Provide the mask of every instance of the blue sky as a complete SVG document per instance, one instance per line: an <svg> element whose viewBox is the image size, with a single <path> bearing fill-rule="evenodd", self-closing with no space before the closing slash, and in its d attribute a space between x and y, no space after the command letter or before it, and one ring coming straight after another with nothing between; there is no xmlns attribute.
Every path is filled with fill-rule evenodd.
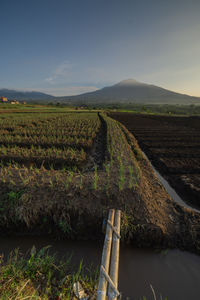
<svg viewBox="0 0 200 300"><path fill-rule="evenodd" d="M71 95L93 90L116 83L124 79L133 78L140 81L157 85L176 91L193 95L200 96L200 0L145 0L141 1L129 0L0 0L1 23L0 30L0 88L12 88L26 90L37 90L56 95Z"/></svg>

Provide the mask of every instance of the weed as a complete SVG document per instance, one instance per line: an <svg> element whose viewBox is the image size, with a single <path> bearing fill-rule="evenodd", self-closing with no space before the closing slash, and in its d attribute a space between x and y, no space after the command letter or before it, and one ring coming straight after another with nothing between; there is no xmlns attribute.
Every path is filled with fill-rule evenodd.
<svg viewBox="0 0 200 300"><path fill-rule="evenodd" d="M73 179L74 174L73 171L69 171L68 178L67 176L67 181L65 183L65 189L68 190L69 186L71 183Z"/></svg>
<svg viewBox="0 0 200 300"><path fill-rule="evenodd" d="M10 180L10 184L14 186L16 186L16 184L11 178Z"/></svg>
<svg viewBox="0 0 200 300"><path fill-rule="evenodd" d="M130 176L129 181L129 188L131 189L132 188L134 184L132 183L134 182L133 173L134 171L132 166L129 166L129 172Z"/></svg>
<svg viewBox="0 0 200 300"><path fill-rule="evenodd" d="M15 205L16 203L20 198L24 192L23 190L21 191L11 191L7 194L9 202L11 205Z"/></svg>
<svg viewBox="0 0 200 300"><path fill-rule="evenodd" d="M120 167L119 182L119 190L122 190L124 186L125 180L125 169L123 164L121 160L119 158L120 163Z"/></svg>
<svg viewBox="0 0 200 300"><path fill-rule="evenodd" d="M83 189L83 176L84 175L80 174L80 187L79 185L80 189Z"/></svg>
<svg viewBox="0 0 200 300"><path fill-rule="evenodd" d="M98 180L98 176L97 167L95 164L94 170L95 168L94 173L94 179L93 186L94 190L97 190Z"/></svg>
<svg viewBox="0 0 200 300"><path fill-rule="evenodd" d="M150 287L153 295L153 299L156 300L157 300L156 294L154 289L152 285L150 283ZM162 300L167 300L167 297L163 298L161 294L159 299ZM147 299L144 295L143 298L140 300L147 300Z"/></svg>
<svg viewBox="0 0 200 300"><path fill-rule="evenodd" d="M51 178L49 181L49 184L52 190L54 188L54 184Z"/></svg>
<svg viewBox="0 0 200 300"><path fill-rule="evenodd" d="M139 224L134 218L134 217L127 212L126 207L123 213L122 212L121 227L121 234L122 240L128 240L133 237L131 236L138 231L145 230L145 224Z"/></svg>
<svg viewBox="0 0 200 300"><path fill-rule="evenodd" d="M73 299L73 285L75 281L79 280L90 295L95 294L95 286L99 275L93 271L87 271L81 260L78 270L75 272L68 272L71 268L71 256L68 256L65 260L57 261L55 255L50 255L49 250L50 246L44 247L39 251L33 246L29 255L25 256L21 255L18 249L12 252L7 262L3 262L3 257L0 257L0 262L1 266L0 271L0 299L33 299L37 300L42 299Z"/></svg>
<svg viewBox="0 0 200 300"><path fill-rule="evenodd" d="M73 171L69 171L68 182L71 183L74 175L74 172Z"/></svg>
<svg viewBox="0 0 200 300"><path fill-rule="evenodd" d="M69 225L66 221L62 220L59 221L59 225L60 229L64 232L62 233L66 233L64 234L68 233L68 235L71 231L71 229Z"/></svg>
<svg viewBox="0 0 200 300"><path fill-rule="evenodd" d="M106 188L106 190L107 194L110 186L110 166L111 168L110 164L106 164L105 166L106 174L107 174L106 178L107 180L105 188Z"/></svg>

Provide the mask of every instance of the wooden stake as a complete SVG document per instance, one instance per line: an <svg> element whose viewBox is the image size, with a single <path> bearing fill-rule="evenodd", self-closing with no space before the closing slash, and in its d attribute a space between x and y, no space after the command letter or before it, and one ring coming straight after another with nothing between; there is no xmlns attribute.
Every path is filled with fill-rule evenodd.
<svg viewBox="0 0 200 300"><path fill-rule="evenodd" d="M107 223L106 233L103 250L101 265L104 267L106 273L109 273L110 256L112 239L112 229L110 225L108 224ZM104 300L106 299L107 281L103 273L100 269L100 276L97 294L97 300ZM114 216L114 212L116 212L112 209L109 210L109 215L108 219L113 226Z"/></svg>
<svg viewBox="0 0 200 300"><path fill-rule="evenodd" d="M114 223L115 231L113 231L113 235L112 252L110 270L110 277L115 286L116 290L118 287L118 278L119 260L119 256L120 238L119 240L120 234L120 230L121 216L121 212L122 211L118 210L115 212L115 216ZM117 299L117 295L115 291L109 283L108 295L109 299L115 300Z"/></svg>

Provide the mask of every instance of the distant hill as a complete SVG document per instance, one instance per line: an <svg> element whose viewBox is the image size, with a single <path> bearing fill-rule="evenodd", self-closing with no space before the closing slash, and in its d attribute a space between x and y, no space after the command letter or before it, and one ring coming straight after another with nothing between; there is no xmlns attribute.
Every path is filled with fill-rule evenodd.
<svg viewBox="0 0 200 300"><path fill-rule="evenodd" d="M13 99L21 101L29 101L33 100L37 101L42 100L54 100L55 97L44 93L32 91L30 92L21 91L6 89L0 89L0 97L5 96L3 97L7 97L9 100L13 100Z"/></svg>
<svg viewBox="0 0 200 300"><path fill-rule="evenodd" d="M120 82L112 86L106 87L96 91L74 96L69 96L55 97L51 95L39 92L34 91L30 92L26 92L14 90L4 89L0 89L0 97L3 96L7 97L9 100L16 99L14 100L29 101L57 102L72 104L90 104L94 105L107 104L171 104L188 104L186 105L195 104L200 104L200 98L174 92L157 86L139 82L133 79L129 79Z"/></svg>
<svg viewBox="0 0 200 300"><path fill-rule="evenodd" d="M200 104L200 98L178 93L153 85L142 83L137 81L133 79L129 79L120 82L112 86L106 87L96 91L83 94L76 96L60 97L60 100L64 101L77 102L87 104L87 103L92 104L105 103L109 104L114 103L119 103L124 104L129 103L129 104L133 103L163 104Z"/></svg>

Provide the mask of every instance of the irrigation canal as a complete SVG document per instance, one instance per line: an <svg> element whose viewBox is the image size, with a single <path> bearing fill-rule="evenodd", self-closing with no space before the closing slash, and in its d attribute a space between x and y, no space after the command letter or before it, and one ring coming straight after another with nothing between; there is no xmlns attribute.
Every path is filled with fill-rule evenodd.
<svg viewBox="0 0 200 300"><path fill-rule="evenodd" d="M167 300L188 300L199 299L200 291L199 283L200 281L200 257L194 254L177 250L172 250L160 252L156 252L152 249L138 249L131 246L122 244L120 247L119 284L119 289L123 296L123 299L130 299L139 300L142 296L146 296L148 300L153 300L153 296L150 287L151 283L156 293L158 300L160 294L167 297ZM14 248L20 247L22 253L24 253L34 245L38 249L51 244L50 253L56 253L60 258L67 254L73 254L72 259L72 263L76 271L81 258L86 266L92 265L100 267L103 244L99 242L85 241L56 241L46 237L32 237L12 237L0 238L0 253L4 253L6 257Z"/></svg>

